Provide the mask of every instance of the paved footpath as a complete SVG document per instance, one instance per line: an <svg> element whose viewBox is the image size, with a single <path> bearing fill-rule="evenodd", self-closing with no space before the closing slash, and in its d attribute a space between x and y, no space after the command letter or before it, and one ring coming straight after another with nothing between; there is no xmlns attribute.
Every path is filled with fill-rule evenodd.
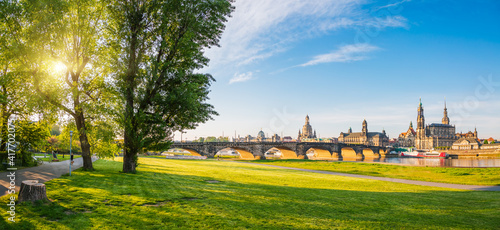
<svg viewBox="0 0 500 230"><path fill-rule="evenodd" d="M51 162L53 163L44 162L44 164L40 166L32 167L14 171L0 172L0 196L8 195L8 189L10 181L9 177L6 177L12 173L10 172L15 172L16 192L18 192L20 188L21 182L24 180L39 180L40 183L43 183L52 179L57 178L64 174L69 173L69 160L59 162ZM72 171L79 168L83 166L83 158L74 158L74 164L70 167L72 167ZM98 159L97 157L92 157L92 162Z"/></svg>
<svg viewBox="0 0 500 230"><path fill-rule="evenodd" d="M375 180L392 182L417 185L428 186L445 188L458 189L468 190L485 191L500 191L500 186L489 186L469 185L455 184L441 183L411 180L390 178L384 177L379 177L362 175L341 173L325 171L305 169L289 167L280 166L263 164L254 163L250 163L244 162L244 163L248 164L286 169L293 170L316 173L327 174L331 175L352 177L366 179L371 179Z"/></svg>

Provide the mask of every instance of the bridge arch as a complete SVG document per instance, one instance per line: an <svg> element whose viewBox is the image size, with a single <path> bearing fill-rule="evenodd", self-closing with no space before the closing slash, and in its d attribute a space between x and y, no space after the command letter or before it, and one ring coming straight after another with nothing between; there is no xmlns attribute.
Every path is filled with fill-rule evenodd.
<svg viewBox="0 0 500 230"><path fill-rule="evenodd" d="M249 151L246 150L246 149L238 147L230 147L239 153L240 155L240 159L247 160L252 160L256 159L254 155Z"/></svg>
<svg viewBox="0 0 500 230"><path fill-rule="evenodd" d="M363 150L363 155L365 158L366 159L378 159L380 158L380 154L375 152L371 149L370 148L366 148L364 149Z"/></svg>
<svg viewBox="0 0 500 230"><path fill-rule="evenodd" d="M310 147L306 152L307 157L308 155L308 159L315 160L332 160L332 155L329 150L323 148L317 147Z"/></svg>
<svg viewBox="0 0 500 230"><path fill-rule="evenodd" d="M175 152L176 149L180 149L185 151L189 153L193 156L201 156L201 155L197 150L189 148L172 148L167 151L168 152Z"/></svg>
<svg viewBox="0 0 500 230"><path fill-rule="evenodd" d="M353 148L349 147L345 147L341 149L341 155L344 161L345 160L354 160L363 159L363 154L361 153L357 153Z"/></svg>
<svg viewBox="0 0 500 230"><path fill-rule="evenodd" d="M295 152L291 149L287 147L283 146L276 146L267 150L265 153L267 159L269 154L266 153L272 152L279 151L281 155L278 157L281 159L299 159L299 158Z"/></svg>

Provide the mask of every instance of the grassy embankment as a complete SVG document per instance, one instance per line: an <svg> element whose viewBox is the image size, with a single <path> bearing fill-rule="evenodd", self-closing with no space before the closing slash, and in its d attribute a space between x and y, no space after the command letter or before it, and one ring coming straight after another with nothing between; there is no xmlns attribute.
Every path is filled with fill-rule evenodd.
<svg viewBox="0 0 500 230"><path fill-rule="evenodd" d="M354 174L394 178L436 182L473 185L500 185L500 168L454 168L403 166L375 163L353 162L333 162L321 161L299 160L261 160L257 161L250 161L253 163L259 163L298 168Z"/></svg>
<svg viewBox="0 0 500 230"><path fill-rule="evenodd" d="M66 176L46 182L48 196L51 202L32 205L20 204L16 206L17 220L15 224L7 224L7 205L0 205L0 229L176 229L180 228L205 229L326 229L342 228L411 229L447 228L460 229L497 229L500 224L500 192L468 191L410 185L273 168L227 161L172 160L149 158L139 158L138 174L124 174L119 172L122 166L121 162L101 160L94 162L94 172L74 171L71 177ZM0 203L7 203L7 196L0 198Z"/></svg>

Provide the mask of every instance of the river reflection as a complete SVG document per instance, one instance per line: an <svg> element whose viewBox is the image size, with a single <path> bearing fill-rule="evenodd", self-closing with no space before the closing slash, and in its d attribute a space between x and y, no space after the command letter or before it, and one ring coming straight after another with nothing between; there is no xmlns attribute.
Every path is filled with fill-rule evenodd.
<svg viewBox="0 0 500 230"><path fill-rule="evenodd" d="M404 158L397 157L393 158L371 159L357 160L355 161L372 162L376 162L396 164L415 166L422 166L445 167L500 167L500 158L490 159L467 158L459 159L445 159L423 158ZM344 161L352 161L347 159Z"/></svg>

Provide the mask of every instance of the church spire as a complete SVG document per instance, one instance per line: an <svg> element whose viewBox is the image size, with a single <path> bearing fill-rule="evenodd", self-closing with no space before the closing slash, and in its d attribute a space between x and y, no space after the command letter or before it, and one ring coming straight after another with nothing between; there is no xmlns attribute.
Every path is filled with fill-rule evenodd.
<svg viewBox="0 0 500 230"><path fill-rule="evenodd" d="M362 124L362 131L363 135L366 135L368 132L367 128L367 124L366 119L365 119Z"/></svg>
<svg viewBox="0 0 500 230"><path fill-rule="evenodd" d="M445 98L444 105L444 111L442 120L442 124L450 125L449 124L449 119L447 111L446 103L446 99Z"/></svg>
<svg viewBox="0 0 500 230"><path fill-rule="evenodd" d="M421 100L420 98L419 108L418 106L417 126L417 130L424 130L425 128L425 124L424 111Z"/></svg>

